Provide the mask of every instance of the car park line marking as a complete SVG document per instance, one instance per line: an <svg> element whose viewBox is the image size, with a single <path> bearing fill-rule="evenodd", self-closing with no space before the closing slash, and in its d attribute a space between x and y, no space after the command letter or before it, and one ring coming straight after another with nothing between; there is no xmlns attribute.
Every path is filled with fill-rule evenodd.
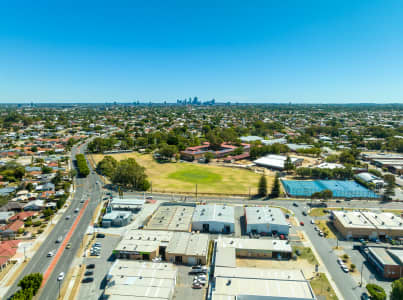
<svg viewBox="0 0 403 300"><path fill-rule="evenodd" d="M44 274L42 283L41 287L43 288L53 271L68 243L78 224L89 202L89 197L84 204L77 217L75 221L67 234L53 259L50 264L46 270Z"/></svg>

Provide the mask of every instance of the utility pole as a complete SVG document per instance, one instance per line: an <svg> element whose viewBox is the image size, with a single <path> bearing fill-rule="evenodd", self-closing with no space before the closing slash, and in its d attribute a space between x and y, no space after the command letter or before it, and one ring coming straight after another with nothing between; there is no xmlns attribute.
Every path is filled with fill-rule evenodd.
<svg viewBox="0 0 403 300"><path fill-rule="evenodd" d="M61 281L59 280L58 279L59 284L58 287L59 285L59 290L58 294L59 294L58 298L60 298L60 285Z"/></svg>
<svg viewBox="0 0 403 300"><path fill-rule="evenodd" d="M152 190L152 181L150 181L150 183L151 195L153 193Z"/></svg>
<svg viewBox="0 0 403 300"><path fill-rule="evenodd" d="M198 193L197 189L198 185L196 183L195 189L196 203L197 201L197 191Z"/></svg>
<svg viewBox="0 0 403 300"><path fill-rule="evenodd" d="M251 199L251 187L249 185L249 199Z"/></svg>

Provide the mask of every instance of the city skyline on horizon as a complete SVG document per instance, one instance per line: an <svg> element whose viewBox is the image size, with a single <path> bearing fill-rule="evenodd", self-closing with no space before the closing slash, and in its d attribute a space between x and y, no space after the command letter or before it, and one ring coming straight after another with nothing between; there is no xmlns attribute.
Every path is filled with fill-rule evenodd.
<svg viewBox="0 0 403 300"><path fill-rule="evenodd" d="M403 103L403 2L395 0L384 2L344 1L333 3L314 0L303 1L287 0L280 3L258 0L246 4L241 1L207 1L195 3L179 0L168 3L160 1L146 2L120 0L113 4L103 0L99 1L56 3L45 0L33 3L25 0L21 2L0 3L0 103L88 103L148 101L157 103L170 102L196 95L204 101L214 98L217 102L248 103Z"/></svg>

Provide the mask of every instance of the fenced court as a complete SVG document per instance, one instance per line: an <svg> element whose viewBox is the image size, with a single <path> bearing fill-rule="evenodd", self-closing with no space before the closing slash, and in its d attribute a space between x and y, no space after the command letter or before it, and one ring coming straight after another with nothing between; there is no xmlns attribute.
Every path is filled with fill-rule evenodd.
<svg viewBox="0 0 403 300"><path fill-rule="evenodd" d="M289 196L298 197L310 197L313 193L318 192L325 190L331 190L334 198L346 198L353 199L351 198L366 199L375 199L380 198L380 196L363 186L359 184L354 181L330 180L314 180L310 181L288 180L281 180L283 185L286 192Z"/></svg>

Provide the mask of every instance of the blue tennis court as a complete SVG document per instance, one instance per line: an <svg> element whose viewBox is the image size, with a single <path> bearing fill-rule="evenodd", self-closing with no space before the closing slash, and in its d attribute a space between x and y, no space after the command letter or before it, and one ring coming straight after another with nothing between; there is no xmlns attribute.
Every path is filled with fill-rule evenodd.
<svg viewBox="0 0 403 300"><path fill-rule="evenodd" d="M371 199L379 198L380 196L363 186L359 184L354 181L330 180L317 180L309 181L287 180L282 180L282 183L288 195L298 197L310 197L313 193L322 191L327 189L332 191L333 197L340 198L373 198Z"/></svg>

